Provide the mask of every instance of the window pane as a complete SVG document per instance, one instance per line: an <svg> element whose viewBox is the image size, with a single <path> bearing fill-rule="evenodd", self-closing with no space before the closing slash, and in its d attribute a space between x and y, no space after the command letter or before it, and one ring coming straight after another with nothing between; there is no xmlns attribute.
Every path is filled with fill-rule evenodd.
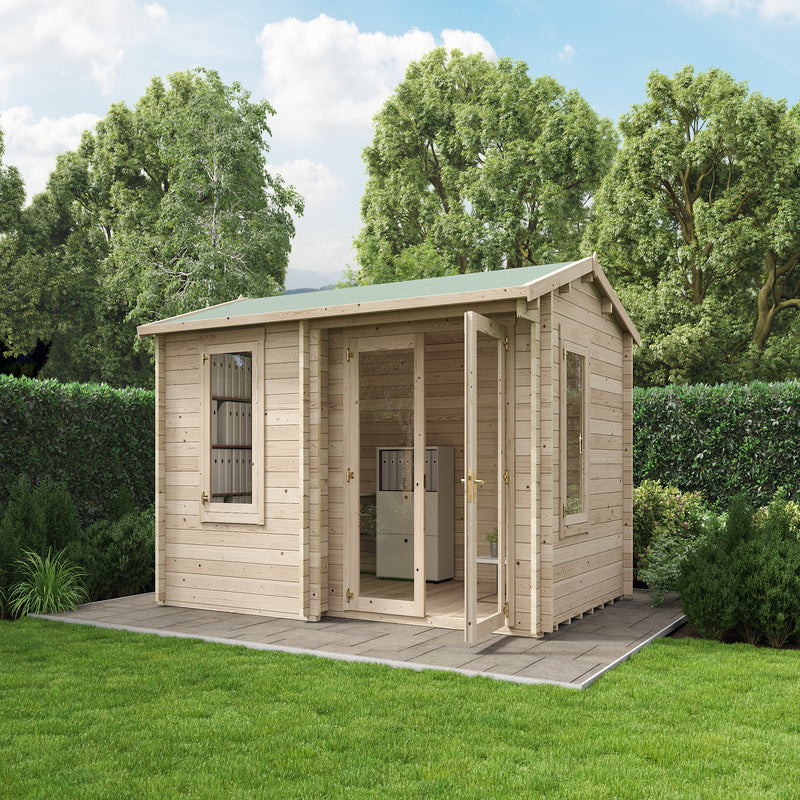
<svg viewBox="0 0 800 800"><path fill-rule="evenodd" d="M361 351L358 356L359 384L359 485L361 502L360 557L360 595L366 597L413 601L414 553L414 472L413 453L414 431L414 351L410 349Z"/></svg>
<svg viewBox="0 0 800 800"><path fill-rule="evenodd" d="M252 395L252 352L236 352L211 355L211 487L212 502L247 504L252 503L252 446L253 442Z"/></svg>
<svg viewBox="0 0 800 800"><path fill-rule="evenodd" d="M585 360L583 356L567 352L566 359L566 514L581 513L584 509L584 485L585 481L583 452L584 442L584 384Z"/></svg>

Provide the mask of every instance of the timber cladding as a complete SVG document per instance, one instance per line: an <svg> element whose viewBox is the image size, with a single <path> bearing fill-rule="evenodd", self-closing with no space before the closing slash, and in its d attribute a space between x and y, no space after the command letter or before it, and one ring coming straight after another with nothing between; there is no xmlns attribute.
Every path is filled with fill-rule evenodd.
<svg viewBox="0 0 800 800"><path fill-rule="evenodd" d="M344 314L291 311L291 320L266 313L261 324L250 300L240 326L227 305L224 318L151 325L156 336L156 583L158 603L316 620L328 614L372 617L452 627L465 625L465 584L475 582L477 615L498 613L507 634L538 635L632 591L631 464L632 345L639 337L593 258L547 271L537 267L534 283L493 291L484 287L478 294L448 295L442 306L422 298L405 308L373 302L368 313L349 303ZM379 488L376 455L381 447L426 453L426 446L452 452L452 472L438 477L452 488L453 575L441 582L382 580L369 563L371 544L359 532ZM210 390L208 353L255 360L251 403L257 442L229 447L252 450L254 488L226 494L211 490L211 415L230 399ZM478 475L470 476L464 451L468 416L477 424ZM466 312L479 315L477 344L467 347ZM503 530L502 558L491 557L489 540L495 528ZM408 524L425 533L424 505L417 504ZM391 363L378 357L371 373L371 353L393 353ZM470 371L475 373L470 397L464 391ZM471 513L477 538L466 523ZM425 549L417 543L414 559Z"/></svg>

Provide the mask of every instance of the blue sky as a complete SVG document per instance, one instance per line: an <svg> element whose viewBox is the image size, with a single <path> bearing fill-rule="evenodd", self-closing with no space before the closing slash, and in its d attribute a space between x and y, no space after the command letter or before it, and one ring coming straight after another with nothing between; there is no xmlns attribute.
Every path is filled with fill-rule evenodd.
<svg viewBox="0 0 800 800"><path fill-rule="evenodd" d="M552 2L541 0L438 0L395 2L214 2L190 0L0 0L0 125L5 133L5 162L21 169L29 194L42 190L58 153L76 147L82 130L92 127L114 101L135 104L152 77L197 66L217 69L225 82L240 81L257 99L266 98L276 107L269 157L270 169L281 173L307 197L306 215L298 221L286 286L316 286L333 281L354 261L350 243L359 229L359 204L365 180L360 152L372 137L371 117L402 77L406 64L438 44L527 62L531 76L551 74L568 88L576 88L600 114L615 121L634 104L643 101L646 76L655 69L671 74L689 62L701 71L714 65L749 83L750 89L795 104L800 98L800 0L627 0Z"/></svg>

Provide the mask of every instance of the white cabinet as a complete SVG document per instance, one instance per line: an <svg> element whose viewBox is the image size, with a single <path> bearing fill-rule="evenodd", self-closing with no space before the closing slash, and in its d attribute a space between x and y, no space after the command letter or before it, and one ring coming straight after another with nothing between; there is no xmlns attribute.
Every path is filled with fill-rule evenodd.
<svg viewBox="0 0 800 800"><path fill-rule="evenodd" d="M376 503L376 535L377 576L385 578L412 579L414 563L414 537L413 448L377 448ZM425 547L426 581L446 581L454 576L454 459L452 447L427 447L425 463Z"/></svg>

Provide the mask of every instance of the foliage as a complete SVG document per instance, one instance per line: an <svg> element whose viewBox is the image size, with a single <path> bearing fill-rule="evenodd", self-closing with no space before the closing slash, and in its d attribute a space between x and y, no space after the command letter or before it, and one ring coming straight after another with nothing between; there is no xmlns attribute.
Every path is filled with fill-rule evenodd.
<svg viewBox="0 0 800 800"><path fill-rule="evenodd" d="M617 143L611 122L599 118L577 91L567 91L550 77L529 78L526 64L505 59L489 61L479 54L468 55L439 48L409 65L405 77L377 115L373 140L363 153L369 179L362 200L363 227L356 241L361 283L376 283L559 261L577 257L589 201L610 164Z"/></svg>
<svg viewBox="0 0 800 800"><path fill-rule="evenodd" d="M152 504L154 493L154 393L138 389L112 389L106 385L60 384L53 380L16 379L0 375L0 507L19 496L12 488L22 474L66 485L74 500L80 522L85 525L97 519L118 517L120 499L129 498L134 509L146 509ZM53 541L50 545L59 549L64 543Z"/></svg>
<svg viewBox="0 0 800 800"><path fill-rule="evenodd" d="M703 637L720 640L735 627L740 618L738 600L740 593L738 562L734 556L734 552L738 555L752 541L755 529L752 511L742 496L734 500L724 526L715 527L686 558L678 585L682 608L690 623Z"/></svg>
<svg viewBox="0 0 800 800"><path fill-rule="evenodd" d="M663 486L657 481L646 481L633 490L633 527L634 559L638 578L648 584L652 606L660 605L666 592L676 590L684 561L704 536L708 513L698 492L682 493L674 487Z"/></svg>
<svg viewBox="0 0 800 800"><path fill-rule="evenodd" d="M788 639L800 633L800 539L796 523L796 504L787 503L785 493L779 492L768 507L766 518L760 527L758 575L760 580L759 590L755 595L752 612L755 616L752 625L760 631L771 647L781 648Z"/></svg>
<svg viewBox="0 0 800 800"><path fill-rule="evenodd" d="M781 648L790 637L800 634L800 546L793 504L787 501L785 492L780 490L765 510L757 514L742 495L733 500L725 523L709 533L704 541L686 558L679 585L682 607L690 622L702 635L718 639L734 635L754 645L764 638L770 646Z"/></svg>
<svg viewBox="0 0 800 800"><path fill-rule="evenodd" d="M767 384L755 382L747 385L697 386L633 389L634 485L656 479L683 491L698 490L710 507L722 511L737 493L743 492L754 505L766 505L780 486L787 485L791 498L800 488L800 383Z"/></svg>
<svg viewBox="0 0 800 800"><path fill-rule="evenodd" d="M19 565L21 580L12 587L9 593L9 609L13 617L31 614L57 613L73 609L88 598L81 582L83 574L79 568L65 557L63 549L52 556L50 550L43 556L33 550L24 550L24 558Z"/></svg>
<svg viewBox="0 0 800 800"><path fill-rule="evenodd" d="M634 562L639 561L654 540L664 536L697 538L702 528L705 511L700 495L696 492L684 493L672 486L662 486L658 480L646 480L633 489L633 534Z"/></svg>
<svg viewBox="0 0 800 800"><path fill-rule="evenodd" d="M118 518L99 520L88 527L70 549L71 558L85 569L89 600L94 600L131 595L153 588L154 574L155 530L153 509L142 512L130 512Z"/></svg>
<svg viewBox="0 0 800 800"><path fill-rule="evenodd" d="M267 102L254 103L238 83L226 86L214 71L199 69L171 75L167 84L155 77L134 109L117 102L91 132L85 132L77 150L61 154L46 187L17 217L0 243L0 337L11 354L30 352L39 340L52 343L42 376L84 381L99 380L115 385L151 385L153 374L148 349L153 343L136 340L135 324L238 297L271 295L282 289L294 225L291 214L302 214L302 200L281 178L266 171L268 120L273 111Z"/></svg>
<svg viewBox="0 0 800 800"><path fill-rule="evenodd" d="M409 670L116 631L28 618L0 625L0 754L6 795L17 798L56 796L64 800L95 800L108 797L305 798L429 797L468 800L488 795L497 798L699 797L705 800L787 798L800 781L800 762L797 758L797 710L800 700L796 653L686 639L654 642L583 692L551 686L527 686L442 672Z"/></svg>
<svg viewBox="0 0 800 800"><path fill-rule="evenodd" d="M585 251L595 250L644 337L635 357L635 382L639 385L767 378L800 373L800 324L795 313L800 304L800 170L796 169L800 152L800 106L790 109L782 99L776 101L748 91L747 86L716 67L700 74L688 65L671 77L654 70L647 80L647 101L634 106L618 123L624 140L593 206L593 220L584 243Z"/></svg>
<svg viewBox="0 0 800 800"><path fill-rule="evenodd" d="M22 474L12 487L10 497L0 518L0 590L5 590L10 603L11 595L7 592L16 582L22 579L20 558L24 552L32 551L40 555L52 549L60 551L80 536L81 530L74 501L66 486L45 474L35 486L26 474ZM0 616L4 608L0 603Z"/></svg>
<svg viewBox="0 0 800 800"><path fill-rule="evenodd" d="M5 149L3 131L0 127L0 236L14 230L18 223L25 197L24 186L19 170L14 166L2 167L2 161Z"/></svg>

